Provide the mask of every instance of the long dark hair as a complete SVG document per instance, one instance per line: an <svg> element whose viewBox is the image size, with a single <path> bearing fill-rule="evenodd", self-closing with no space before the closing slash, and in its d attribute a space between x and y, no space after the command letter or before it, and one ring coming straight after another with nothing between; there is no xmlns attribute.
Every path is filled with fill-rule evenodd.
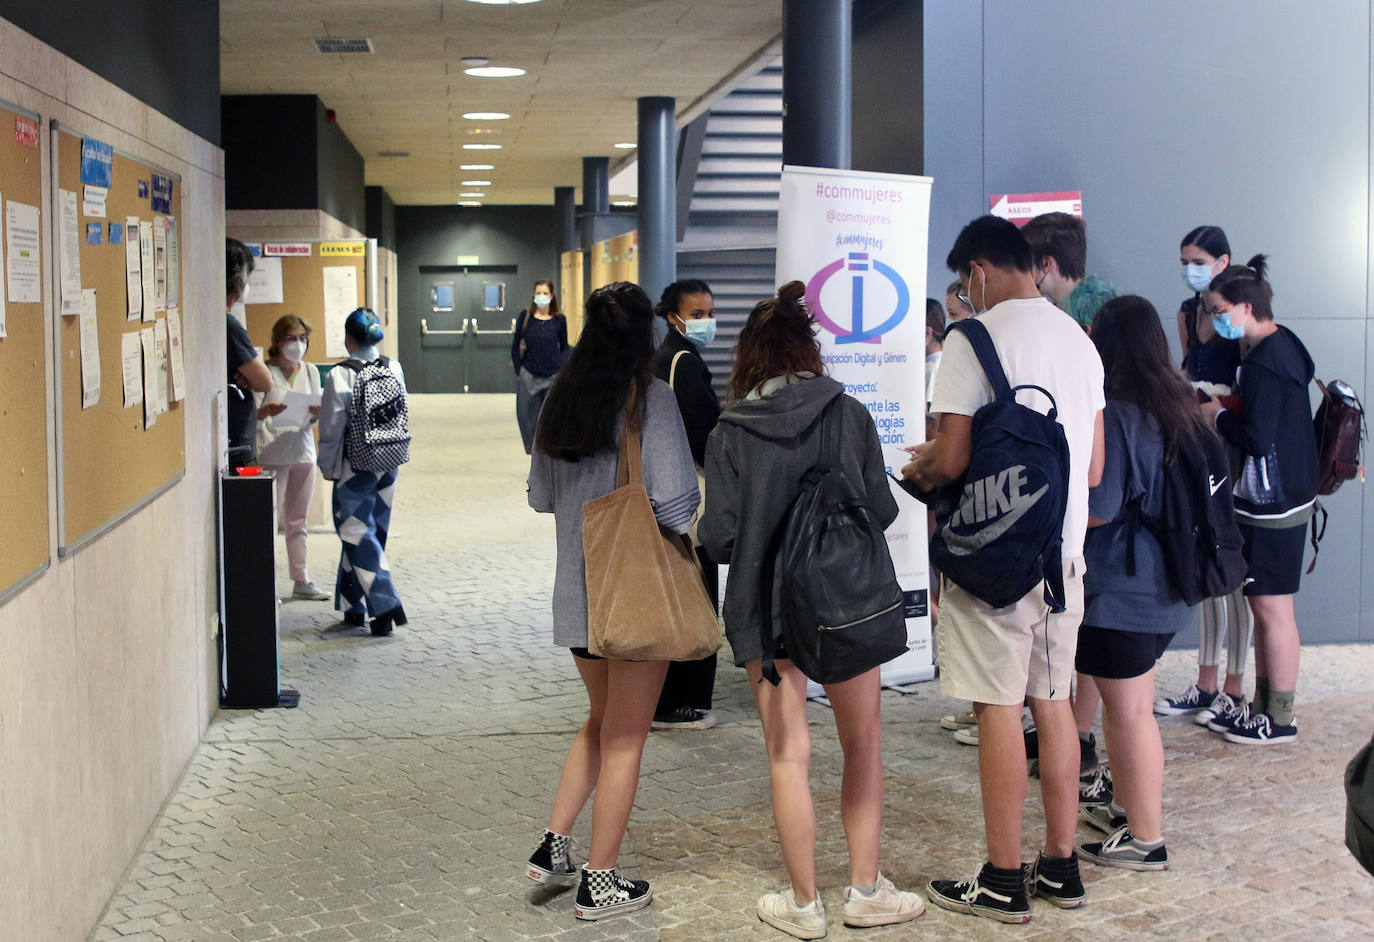
<svg viewBox="0 0 1374 942"><path fill-rule="evenodd" d="M653 337L653 306L641 286L627 282L616 282L594 290L586 301L583 331L568 361L558 375L541 410L536 439L536 447L552 457L571 461L618 448L617 432L620 414L633 386L637 408L633 421L642 423L648 385L652 377Z"/></svg>
<svg viewBox="0 0 1374 942"><path fill-rule="evenodd" d="M1266 277L1267 267L1267 256L1258 253L1244 265L1230 265L1212 280L1209 290L1220 295L1232 304L1245 303L1251 305L1253 315L1257 321L1273 321L1271 301L1273 294L1272 289Z"/></svg>
<svg viewBox="0 0 1374 942"><path fill-rule="evenodd" d="M805 284L793 280L779 288L777 296L758 303L751 312L740 334L734 353L735 363L729 382L727 396L732 401L743 400L756 386L773 377L807 371L822 376L825 370L816 338L817 326L804 305Z"/></svg>
<svg viewBox="0 0 1374 942"><path fill-rule="evenodd" d="M1172 365L1168 345L1157 311L1149 301L1140 296L1126 295L1109 300L1100 309L1094 321L1091 337L1101 357L1104 369L1106 398L1129 401L1156 420L1164 444L1165 462L1171 462L1178 452L1180 440L1198 441L1201 434L1211 434L1204 422L1192 387Z"/></svg>

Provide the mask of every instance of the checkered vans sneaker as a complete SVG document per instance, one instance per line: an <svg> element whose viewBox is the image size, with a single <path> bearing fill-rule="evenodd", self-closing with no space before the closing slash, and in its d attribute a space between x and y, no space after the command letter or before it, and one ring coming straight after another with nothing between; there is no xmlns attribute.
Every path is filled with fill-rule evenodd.
<svg viewBox="0 0 1374 942"><path fill-rule="evenodd" d="M1103 764L1087 776L1080 778L1079 795L1079 806L1096 805L1103 805L1109 803L1114 797L1113 782L1109 766Z"/></svg>
<svg viewBox="0 0 1374 942"><path fill-rule="evenodd" d="M1267 745L1296 740L1298 731L1295 722L1285 725L1275 723L1272 716L1266 713L1260 713L1249 717L1223 733L1225 739L1229 742L1253 745Z"/></svg>
<svg viewBox="0 0 1374 942"><path fill-rule="evenodd" d="M1038 897L1061 909L1079 908L1084 904L1086 896L1080 876L1076 857L1060 858L1048 857L1042 851L1031 865L1023 865L1026 882L1026 892L1029 897Z"/></svg>
<svg viewBox="0 0 1374 942"><path fill-rule="evenodd" d="M1219 694L1215 691L1211 692L1203 691L1195 682L1174 697L1157 699L1153 706L1153 714L1161 716L1173 716L1195 714L1210 708Z"/></svg>
<svg viewBox="0 0 1374 942"><path fill-rule="evenodd" d="M1123 825L1101 842L1085 843L1079 847L1077 853L1080 858L1103 866L1120 868L1137 871L1161 871L1169 868L1167 851L1163 843L1153 848L1148 848L1132 835L1128 827Z"/></svg>
<svg viewBox="0 0 1374 942"><path fill-rule="evenodd" d="M940 726L946 730L955 731L969 727L977 726L977 718L973 710L960 713L941 716Z"/></svg>
<svg viewBox="0 0 1374 942"><path fill-rule="evenodd" d="M1113 801L1103 804L1080 806L1079 819L1090 827L1104 834L1110 834L1126 824L1125 810Z"/></svg>
<svg viewBox="0 0 1374 942"><path fill-rule="evenodd" d="M581 875L574 908L575 917L582 920L595 920L644 908L652 901L652 891L648 882L623 878L618 868L603 870L591 870L584 865L580 870Z"/></svg>
<svg viewBox="0 0 1374 942"><path fill-rule="evenodd" d="M1194 721L1215 732L1223 733L1249 719L1249 704L1243 697L1236 699L1223 692L1218 694L1211 709L1198 714Z"/></svg>
<svg viewBox="0 0 1374 942"><path fill-rule="evenodd" d="M985 863L977 875L965 881L937 880L928 883L927 895L931 902L945 910L990 918L1004 923L1023 924L1030 920L1030 910L1022 871L1016 870L1010 871L1010 879L1001 875L1008 871L997 872L990 863Z"/></svg>
<svg viewBox="0 0 1374 942"><path fill-rule="evenodd" d="M557 886L572 886L578 882L577 870L570 857L570 837L546 830L539 846L529 859L526 874L532 880L538 883Z"/></svg>

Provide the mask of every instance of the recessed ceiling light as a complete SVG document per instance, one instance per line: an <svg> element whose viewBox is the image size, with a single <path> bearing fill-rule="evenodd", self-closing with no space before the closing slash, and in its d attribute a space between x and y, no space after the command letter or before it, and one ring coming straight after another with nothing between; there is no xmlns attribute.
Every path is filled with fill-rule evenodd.
<svg viewBox="0 0 1374 942"><path fill-rule="evenodd" d="M465 180L460 182L463 186L474 187L483 187L492 185L490 180Z"/></svg>
<svg viewBox="0 0 1374 942"><path fill-rule="evenodd" d="M617 201L612 201L610 205L618 207L632 207L637 205L636 201L632 200L621 200Z"/></svg>
<svg viewBox="0 0 1374 942"><path fill-rule="evenodd" d="M469 150L491 150L502 149L502 145L483 143L481 144L463 144L461 148Z"/></svg>
<svg viewBox="0 0 1374 942"><path fill-rule="evenodd" d="M456 205L463 207L478 207L482 206L482 203L475 201L458 201Z"/></svg>
<svg viewBox="0 0 1374 942"><path fill-rule="evenodd" d="M517 67L483 66L466 68L464 72L468 75L479 77L499 78L520 76L526 74L525 70Z"/></svg>
<svg viewBox="0 0 1374 942"><path fill-rule="evenodd" d="M636 149L638 144L630 142L620 142L613 145L617 149Z"/></svg>
<svg viewBox="0 0 1374 942"><path fill-rule="evenodd" d="M465 198L481 198L485 196L485 192L460 192L458 195Z"/></svg>
<svg viewBox="0 0 1374 942"><path fill-rule="evenodd" d="M487 120L504 120L510 118L510 114L502 112L469 112L462 115L463 119L484 121Z"/></svg>
<svg viewBox="0 0 1374 942"><path fill-rule="evenodd" d="M494 165L486 164L462 164L459 169L466 171L483 170L490 170L494 169Z"/></svg>
<svg viewBox="0 0 1374 942"><path fill-rule="evenodd" d="M490 59L482 56L468 56L460 59L465 67L476 67L485 66L490 64Z"/></svg>

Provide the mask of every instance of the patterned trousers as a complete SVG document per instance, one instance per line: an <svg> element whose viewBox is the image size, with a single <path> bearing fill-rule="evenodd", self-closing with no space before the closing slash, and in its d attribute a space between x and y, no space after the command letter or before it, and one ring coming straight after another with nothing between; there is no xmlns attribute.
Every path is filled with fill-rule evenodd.
<svg viewBox="0 0 1374 942"><path fill-rule="evenodd" d="M387 613L401 606L389 569L385 549L397 474L397 468L381 472L354 471L345 461L343 475L334 485L332 502L334 524L343 546L336 579L335 608L341 611L357 612L374 617Z"/></svg>

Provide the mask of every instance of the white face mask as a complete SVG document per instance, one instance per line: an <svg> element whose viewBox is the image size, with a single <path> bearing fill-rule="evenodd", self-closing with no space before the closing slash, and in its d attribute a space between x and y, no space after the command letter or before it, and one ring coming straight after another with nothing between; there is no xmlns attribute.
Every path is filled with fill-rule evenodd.
<svg viewBox="0 0 1374 942"><path fill-rule="evenodd" d="M242 290L238 299L239 303L246 304L250 294L251 285L245 281Z"/></svg>
<svg viewBox="0 0 1374 942"><path fill-rule="evenodd" d="M547 309L551 302L551 295L541 293L534 295L534 303L541 309Z"/></svg>
<svg viewBox="0 0 1374 942"><path fill-rule="evenodd" d="M303 358L307 348L307 343L303 341L290 341L282 345L280 349L283 356L289 361L293 363L299 363Z"/></svg>

